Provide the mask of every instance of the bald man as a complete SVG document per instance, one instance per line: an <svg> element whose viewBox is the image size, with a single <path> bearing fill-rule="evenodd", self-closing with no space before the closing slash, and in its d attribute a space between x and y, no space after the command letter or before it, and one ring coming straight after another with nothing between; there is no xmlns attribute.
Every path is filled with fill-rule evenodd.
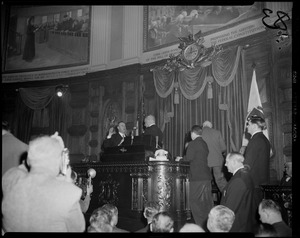
<svg viewBox="0 0 300 238"><path fill-rule="evenodd" d="M208 165L210 168L213 174L216 183L220 191L221 192L222 192L227 183L227 180L225 179L223 171L222 172L224 160L223 154L226 152L226 147L225 142L221 134L221 132L213 128L212 127L212 123L209 121L205 121L203 124L202 133L202 137L203 139L207 144L209 150L208 159Z"/></svg>

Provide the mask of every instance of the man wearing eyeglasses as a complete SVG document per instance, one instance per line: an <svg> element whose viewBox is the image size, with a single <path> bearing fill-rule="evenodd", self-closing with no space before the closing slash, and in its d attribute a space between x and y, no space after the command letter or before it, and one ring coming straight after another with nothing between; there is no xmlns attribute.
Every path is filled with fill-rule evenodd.
<svg viewBox="0 0 300 238"><path fill-rule="evenodd" d="M254 197L255 201L256 209L257 209L260 202L263 198L263 193L259 186L264 185L269 183L269 179L270 171L269 173L270 155L270 149L271 145L267 137L263 133L264 128L265 130L266 125L265 120L259 116L254 115L248 118L247 126L247 130L251 137L245 151L244 155L245 159L244 164L248 164L250 167L250 174L252 177L254 183L255 189Z"/></svg>

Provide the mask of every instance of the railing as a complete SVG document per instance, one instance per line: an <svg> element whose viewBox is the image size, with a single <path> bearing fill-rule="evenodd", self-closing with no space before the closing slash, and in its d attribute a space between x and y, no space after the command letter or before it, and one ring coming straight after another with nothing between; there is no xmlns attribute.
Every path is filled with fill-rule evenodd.
<svg viewBox="0 0 300 238"><path fill-rule="evenodd" d="M48 47L52 49L54 49L64 54L66 54L79 61L86 61L88 57L88 34L87 32L83 32L61 31L50 30L49 33Z"/></svg>

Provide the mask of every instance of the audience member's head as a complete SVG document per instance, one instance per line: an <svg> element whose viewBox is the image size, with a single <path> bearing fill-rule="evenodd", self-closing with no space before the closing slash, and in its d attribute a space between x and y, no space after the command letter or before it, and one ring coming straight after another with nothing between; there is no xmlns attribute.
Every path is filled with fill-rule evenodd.
<svg viewBox="0 0 300 238"><path fill-rule="evenodd" d="M148 127L154 124L155 124L155 117L154 116L150 114L151 115L146 116L144 120L145 124L145 127Z"/></svg>
<svg viewBox="0 0 300 238"><path fill-rule="evenodd" d="M102 207L95 209L92 213L89 220L90 224L90 225L87 230L89 232L112 232L113 230L113 226L111 225L112 215L112 214Z"/></svg>
<svg viewBox="0 0 300 238"><path fill-rule="evenodd" d="M255 237L278 237L278 234L275 229L271 224L264 223L260 223L255 232Z"/></svg>
<svg viewBox="0 0 300 238"><path fill-rule="evenodd" d="M29 145L28 154L28 163L32 170L40 170L47 171L53 175L57 176L61 170L63 161L62 157L64 146L62 139L56 132L53 136L42 136L30 141Z"/></svg>
<svg viewBox="0 0 300 238"><path fill-rule="evenodd" d="M178 231L182 233L185 232L205 232L199 225L192 223L188 223L184 224L182 228Z"/></svg>
<svg viewBox="0 0 300 238"><path fill-rule="evenodd" d="M9 132L10 130L10 126L8 122L6 121L2 121L2 136L4 132L4 131Z"/></svg>
<svg viewBox="0 0 300 238"><path fill-rule="evenodd" d="M235 219L235 215L233 211L227 207L222 205L218 205L214 207L213 207L210 212L208 216L207 227L210 232L229 232Z"/></svg>
<svg viewBox="0 0 300 238"><path fill-rule="evenodd" d="M160 212L155 215L154 215L152 223L150 224L150 228L151 232L158 233L169 233L174 231L174 221L170 215L170 214L164 211L165 212Z"/></svg>
<svg viewBox="0 0 300 238"><path fill-rule="evenodd" d="M284 169L286 176L292 177L292 162L286 162L284 166Z"/></svg>
<svg viewBox="0 0 300 238"><path fill-rule="evenodd" d="M237 169L243 167L244 157L243 155L237 152L227 153L225 165L230 173L234 173L236 170Z"/></svg>
<svg viewBox="0 0 300 238"><path fill-rule="evenodd" d="M273 225L272 224L274 223L283 221L282 220L281 209L279 205L277 203L270 199L263 199L261 202L260 201L258 213L259 212L261 222L269 224Z"/></svg>
<svg viewBox="0 0 300 238"><path fill-rule="evenodd" d="M191 129L191 139L193 140L202 135L202 127L199 125L194 125Z"/></svg>
<svg viewBox="0 0 300 238"><path fill-rule="evenodd" d="M147 219L147 223L149 224L151 223L154 216L154 215L158 213L160 209L160 207L158 203L159 202L149 201L147 202L146 202L144 206L144 210L143 214L146 219Z"/></svg>
<svg viewBox="0 0 300 238"><path fill-rule="evenodd" d="M206 121L204 122L203 123L203 127L213 128L212 127L212 123L210 121Z"/></svg>
<svg viewBox="0 0 300 238"><path fill-rule="evenodd" d="M118 210L116 206L112 204L105 204L101 207L105 210L111 214L111 218L110 223L113 227L117 225L118 221Z"/></svg>

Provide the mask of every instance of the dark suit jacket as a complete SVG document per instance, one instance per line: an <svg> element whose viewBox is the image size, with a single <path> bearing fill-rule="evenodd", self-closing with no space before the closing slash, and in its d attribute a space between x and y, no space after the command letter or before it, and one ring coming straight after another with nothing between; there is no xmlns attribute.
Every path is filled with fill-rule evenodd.
<svg viewBox="0 0 300 238"><path fill-rule="evenodd" d="M103 147L104 149L108 147L118 146L122 139L122 136L118 133L116 133L112 135L110 139L108 139L106 138L103 142Z"/></svg>
<svg viewBox="0 0 300 238"><path fill-rule="evenodd" d="M161 148L162 146L163 138L163 134L159 127L158 126L154 124L154 125L151 126L146 128L144 132L144 135L149 135L158 136L158 143Z"/></svg>
<svg viewBox="0 0 300 238"><path fill-rule="evenodd" d="M182 159L185 161L190 161L190 168L189 175L190 181L204 181L213 179L211 174L210 169L207 164L207 159L209 151L208 152L208 147L206 143L201 137L197 137L197 138L190 142L188 147L186 156Z"/></svg>
<svg viewBox="0 0 300 238"><path fill-rule="evenodd" d="M139 230L138 230L134 232L141 233L149 233L150 231L150 224L147 224L146 226Z"/></svg>
<svg viewBox="0 0 300 238"><path fill-rule="evenodd" d="M246 168L242 168L237 171L232 177L222 192L222 196L220 204L225 206L231 209L235 214L235 218L234 222L230 231L233 232L253 232L253 222L255 217L254 196L254 186L252 178L249 173L249 172Z"/></svg>
<svg viewBox="0 0 300 238"><path fill-rule="evenodd" d="M250 165L250 173L253 179L253 180L255 187L259 187L259 185L264 184L268 184L269 182L269 172L270 150L270 143L269 141L262 132L258 132L250 139L245 151L245 157L244 164L246 164Z"/></svg>

